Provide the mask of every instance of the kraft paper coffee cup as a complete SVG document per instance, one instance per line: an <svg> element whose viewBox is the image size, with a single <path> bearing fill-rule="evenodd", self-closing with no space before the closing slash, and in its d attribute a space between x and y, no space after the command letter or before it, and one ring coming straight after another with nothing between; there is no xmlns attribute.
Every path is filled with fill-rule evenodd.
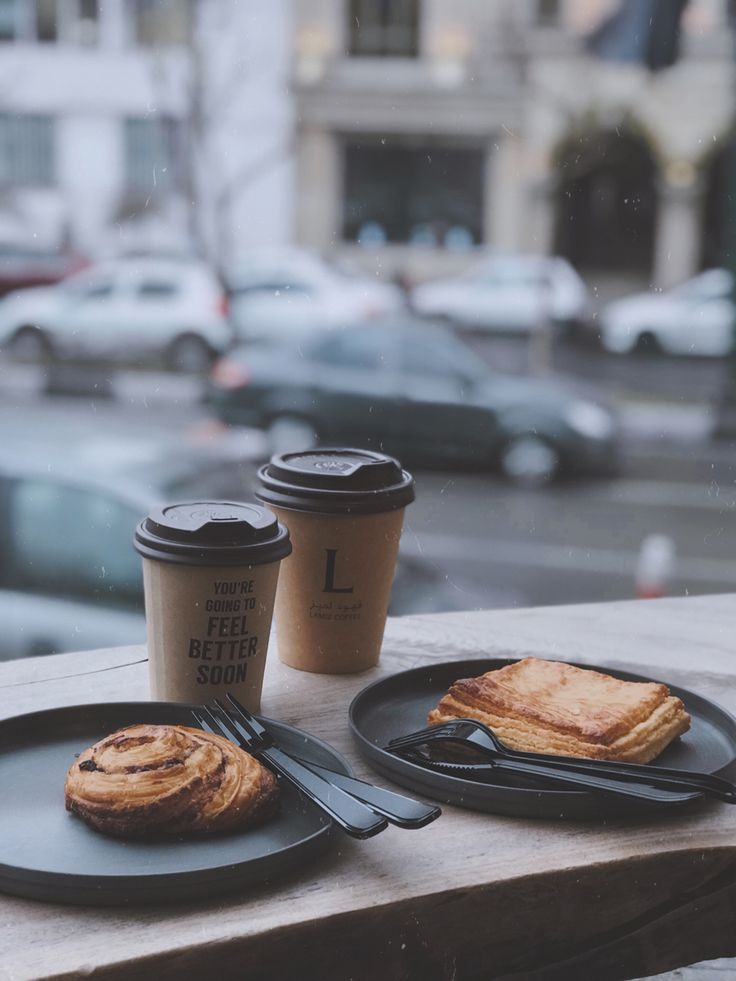
<svg viewBox="0 0 736 981"><path fill-rule="evenodd" d="M256 505L227 502L191 502L158 508L137 526L134 545L143 558L143 567L151 698L159 700L203 704L232 691L251 712L259 709L280 562L292 551L288 531L270 511Z"/></svg>
<svg viewBox="0 0 736 981"><path fill-rule="evenodd" d="M278 455L259 471L261 487L256 493L290 530L293 552L282 566L276 598L275 616L279 658L290 666L307 671L337 674L359 672L375 665L379 659L405 508L414 498L414 480L391 456L355 449L328 449Z"/></svg>

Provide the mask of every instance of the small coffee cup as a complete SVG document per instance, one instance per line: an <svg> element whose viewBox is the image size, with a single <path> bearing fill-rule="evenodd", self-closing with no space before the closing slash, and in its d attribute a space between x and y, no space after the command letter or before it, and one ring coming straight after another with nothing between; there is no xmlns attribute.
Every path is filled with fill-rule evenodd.
<svg viewBox="0 0 736 981"><path fill-rule="evenodd" d="M255 495L269 506L289 529L294 551L283 564L276 597L275 618L279 658L288 665L306 671L335 674L360 672L377 664L383 637L405 508L414 498L414 480L395 459L382 454L356 449L322 449L274 456L259 472L261 486Z"/></svg>
<svg viewBox="0 0 736 981"><path fill-rule="evenodd" d="M201 704L232 691L251 712L259 709L280 562L292 551L288 531L269 510L253 504L205 501L169 505L155 510L136 528L134 547L142 555L148 642L150 688L152 699Z"/></svg>

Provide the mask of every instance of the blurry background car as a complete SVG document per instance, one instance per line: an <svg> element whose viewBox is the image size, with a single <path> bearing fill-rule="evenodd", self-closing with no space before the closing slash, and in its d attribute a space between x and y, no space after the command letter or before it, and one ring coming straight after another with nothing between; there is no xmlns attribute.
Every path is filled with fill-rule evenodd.
<svg viewBox="0 0 736 981"><path fill-rule="evenodd" d="M83 257L72 252L57 251L26 247L12 243L0 244L0 297L15 290L36 286L52 285L84 268L88 263Z"/></svg>
<svg viewBox="0 0 736 981"><path fill-rule="evenodd" d="M56 285L17 291L0 300L0 347L13 357L25 360L45 358L95 360L131 360L162 357L171 368L187 371L204 371L215 353L224 351L231 339L225 294L214 273L203 263L154 259L123 259L94 265Z"/></svg>
<svg viewBox="0 0 736 981"><path fill-rule="evenodd" d="M411 293L412 306L420 314L445 318L457 324L483 330L519 332L532 332L545 322L574 326L586 320L590 314L590 298L585 284L569 262L562 258L524 255L499 255L485 259L457 277L430 281L417 286Z"/></svg>
<svg viewBox="0 0 736 981"><path fill-rule="evenodd" d="M604 349L617 353L626 353L637 350L661 351L670 354L713 356L723 356L733 351L736 314L733 299L733 282L731 274L723 269L711 269L668 291L636 294L614 302L605 307L600 316L600 338Z"/></svg>
<svg viewBox="0 0 736 981"><path fill-rule="evenodd" d="M550 383L496 374L447 329L407 317L314 334L307 343L256 348L238 347L213 367L209 398L216 415L225 423L266 427L272 451L291 450L312 441L383 449L412 464L496 467L509 479L525 484L543 484L559 474L610 472L615 460L616 424L611 412Z"/></svg>
<svg viewBox="0 0 736 981"><path fill-rule="evenodd" d="M0 540L4 541L0 562L0 615L4 629L2 659L145 641L140 560L131 545L135 525L158 500L247 495L253 458L263 443L241 433L224 434L206 442L139 437L116 438L112 447L103 437L72 444L49 437L46 443L29 442L27 428L20 424L14 437L4 430L0 456Z"/></svg>
<svg viewBox="0 0 736 981"><path fill-rule="evenodd" d="M381 316L399 309L403 302L403 294L396 286L370 277L344 263L329 263L316 254L305 250L290 249L286 250L262 250L241 257L228 276L232 319L237 335L244 340L269 340L289 338L316 327L340 326L345 323Z"/></svg>
<svg viewBox="0 0 736 981"><path fill-rule="evenodd" d="M265 453L264 440L258 433L226 430L209 434L208 439L117 438L114 447L98 438L71 447L60 441L42 446L30 443L21 425L14 439L4 433L0 459L0 619L4 627L0 660L145 642L145 629L141 562L131 543L136 523L158 503L202 498L252 500L256 466ZM390 607L392 615L464 609L471 605L482 606L487 597L468 580L447 582L439 567L416 557L400 556Z"/></svg>

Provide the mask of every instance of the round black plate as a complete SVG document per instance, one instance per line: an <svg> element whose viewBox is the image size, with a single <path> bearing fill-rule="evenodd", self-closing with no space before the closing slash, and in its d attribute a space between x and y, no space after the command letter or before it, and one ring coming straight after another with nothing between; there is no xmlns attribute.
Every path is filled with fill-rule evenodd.
<svg viewBox="0 0 736 981"><path fill-rule="evenodd" d="M428 713L457 679L476 676L514 662L514 657L447 662L405 671L374 683L359 693L350 705L350 725L359 753L380 773L407 788L439 801L486 812L526 817L593 819L687 806L691 801L660 803L614 800L593 793L514 786L513 781L500 778L496 784L481 783L430 771L385 752L383 748L391 739L425 727ZM736 761L736 720L719 706L692 692L670 685L670 691L682 699L692 718L691 729L667 748L654 764L722 775ZM602 671L623 680L644 681L653 680L632 673L601 667ZM693 794L691 800L701 800L701 795ZM579 664L583 669L594 666Z"/></svg>
<svg viewBox="0 0 736 981"><path fill-rule="evenodd" d="M40 900L77 904L161 903L197 898L232 891L249 884L262 883L286 871L294 870L322 851L331 838L332 821L286 781L282 781L280 814L260 827L220 836L167 842L121 841L98 834L65 810L63 790L66 771L80 751L116 729L134 723L165 723L195 725L186 706L152 702L130 702L64 707L11 718L0 722L0 784L4 799L0 812L0 891ZM349 765L336 751L309 734L280 722L268 721L282 748L307 759L351 775Z"/></svg>

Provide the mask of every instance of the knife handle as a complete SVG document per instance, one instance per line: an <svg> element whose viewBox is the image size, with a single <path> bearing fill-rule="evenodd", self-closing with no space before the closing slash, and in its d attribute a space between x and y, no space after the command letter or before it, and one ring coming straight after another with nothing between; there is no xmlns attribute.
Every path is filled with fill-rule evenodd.
<svg viewBox="0 0 736 981"><path fill-rule="evenodd" d="M736 784L716 775L656 766L604 760L588 760L583 758L549 757L548 761L537 754L525 754L515 751L507 754L508 758L524 762L538 762L556 771L582 773L624 781L637 782L679 793L702 793L726 803L736 804Z"/></svg>
<svg viewBox="0 0 736 981"><path fill-rule="evenodd" d="M682 803L694 799L697 791L677 791L591 775L514 761L497 759L489 763L466 764L431 760L409 750L399 754L405 759L426 769L466 779L492 777L500 771L520 776L524 776L547 783L552 787L585 791L596 791L612 795L656 802Z"/></svg>
<svg viewBox="0 0 736 981"><path fill-rule="evenodd" d="M683 791L679 794L675 791L671 791L643 784L639 784L614 778L552 768L541 765L526 763L516 760L499 759L493 763L493 768L511 773L524 775L537 779L546 780L575 789L614 794L618 796L653 801L671 800L679 797L687 799L688 791Z"/></svg>
<svg viewBox="0 0 736 981"><path fill-rule="evenodd" d="M441 815L441 807L428 805L413 798L390 791L372 784L299 758L299 762L334 785L358 798L365 803L374 811L382 815L392 824L407 829L418 829L426 826Z"/></svg>
<svg viewBox="0 0 736 981"><path fill-rule="evenodd" d="M387 828L387 820L350 794L324 779L294 758L289 756L278 748L273 748L257 750L248 749L253 753L272 766L277 772L294 784L310 799L330 816L346 833L355 838L366 839L375 835Z"/></svg>

